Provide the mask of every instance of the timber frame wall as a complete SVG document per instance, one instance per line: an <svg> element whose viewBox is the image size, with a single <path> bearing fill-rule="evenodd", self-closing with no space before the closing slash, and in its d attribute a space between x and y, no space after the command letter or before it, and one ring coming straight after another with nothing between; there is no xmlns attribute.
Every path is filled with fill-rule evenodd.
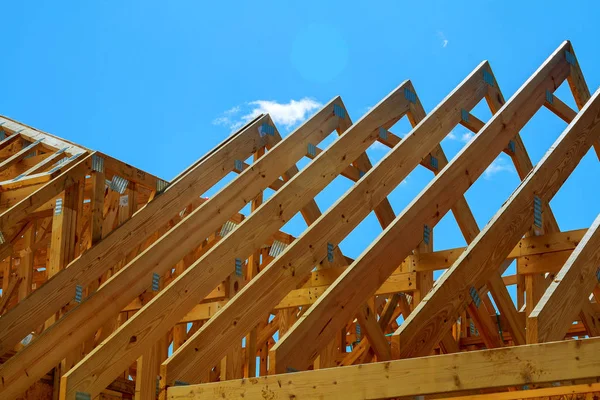
<svg viewBox="0 0 600 400"><path fill-rule="evenodd" d="M268 114L256 117L169 183L103 154L76 145L0 116L0 278L0 399L264 399L497 398L596 398L600 393L600 337L600 260L600 216L589 229L561 232L548 204L590 148L600 157L600 90L591 96L570 42L563 42L507 102L488 62L482 62L427 115L410 80L402 83L354 124L339 96L283 139ZM479 228L463 195L502 151L510 157L522 182L484 228ZM533 165L518 133L543 106L569 125L537 165ZM346 257L337 246L373 211L384 230L356 260ZM419 165L433 172L433 180L396 216L387 197ZM468 246L433 252L433 228L451 210ZM329 210L321 211L314 198L339 175L355 183ZM448 160L439 143L460 123L476 135L452 160ZM299 212L308 227L298 239L279 230ZM365 152L376 140L392 150L374 167ZM567 80L579 111L563 103L553 92ZM405 116L414 129L402 139L389 130ZM470 112L484 99L493 116L485 123ZM228 177L230 181L208 199L202 195ZM334 131L340 136L326 149L318 145ZM304 157L312 160L300 171L295 164ZM516 260L516 275L503 273ZM506 288L516 284L516 303ZM433 271L445 271L435 281Z"/></svg>

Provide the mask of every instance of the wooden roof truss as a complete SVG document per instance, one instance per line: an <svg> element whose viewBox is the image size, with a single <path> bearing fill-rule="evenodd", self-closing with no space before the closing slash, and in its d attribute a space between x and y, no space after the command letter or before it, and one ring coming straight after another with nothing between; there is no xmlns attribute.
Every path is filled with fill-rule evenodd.
<svg viewBox="0 0 600 400"><path fill-rule="evenodd" d="M61 399L126 398L144 399L333 398L355 399L396 398L408 396L481 398L538 398L599 393L600 343L600 288L600 216L589 229L561 233L549 202L592 146L600 157L600 91L591 96L570 43L565 41L507 102L488 62L482 62L427 115L410 80L402 83L354 124L339 96L283 139L269 115L257 116L169 183L103 154L80 147L5 118L0 118L0 221L2 266L2 296L0 300L0 398L33 398L38 382L49 382L50 397ZM463 195L502 151L510 157L522 182L483 229L479 228ZM518 133L543 106L570 124L537 165L533 164ZM434 173L431 182L397 216L387 198L419 164ZM345 256L338 246L373 211L383 231L356 260ZM434 252L433 228L451 210L468 246ZM324 213L314 198L341 175L355 184ZM460 123L475 135L451 161L439 143ZM308 226L298 239L280 230L299 212ZM392 150L374 167L365 151L377 141ZM567 80L578 108L577 113L553 94ZM402 139L389 130L405 116L413 130ZM471 112L484 99L493 117L484 123ZM334 131L339 135L326 149L318 147ZM503 272L516 259L518 273L508 276ZM210 199L204 193L229 179ZM517 284L516 305L506 288ZM301 171L295 165L304 157L311 160ZM444 270L436 281L433 272Z"/></svg>

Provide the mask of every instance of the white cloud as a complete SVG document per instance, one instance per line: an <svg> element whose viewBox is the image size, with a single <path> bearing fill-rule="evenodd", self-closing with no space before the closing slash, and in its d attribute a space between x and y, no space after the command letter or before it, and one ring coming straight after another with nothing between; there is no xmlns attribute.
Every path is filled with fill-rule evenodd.
<svg viewBox="0 0 600 400"><path fill-rule="evenodd" d="M257 100L249 102L241 106L236 106L226 111L220 116L213 120L213 125L225 126L232 130L236 130L259 115L268 113L279 128L283 127L289 129L306 119L312 111L322 107L322 103L310 98L306 97L299 100L291 100L287 103L279 103L275 101L263 100Z"/></svg>
<svg viewBox="0 0 600 400"><path fill-rule="evenodd" d="M442 42L442 47L445 48L446 48L449 43L449 40L447 40L443 32L442 31L438 31L438 35Z"/></svg>
<svg viewBox="0 0 600 400"><path fill-rule="evenodd" d="M513 166L510 163L507 157L502 154L492 162L484 172L484 178L489 179L493 176L501 172L513 172L514 170Z"/></svg>
<svg viewBox="0 0 600 400"><path fill-rule="evenodd" d="M223 116L221 117L216 118L211 122L215 125L224 126L229 126L231 123L230 119L227 117Z"/></svg>
<svg viewBox="0 0 600 400"><path fill-rule="evenodd" d="M469 142L473 137L474 135L472 132L468 131L462 132L464 133L456 132L456 128L448 134L445 139L459 141L465 143Z"/></svg>
<svg viewBox="0 0 600 400"><path fill-rule="evenodd" d="M240 106L235 106L230 109L225 111L224 114L227 115L233 115L239 112L240 110Z"/></svg>
<svg viewBox="0 0 600 400"><path fill-rule="evenodd" d="M381 151L385 151L389 150L389 147L385 145L378 141L376 141L372 144L371 148L374 150Z"/></svg>
<svg viewBox="0 0 600 400"><path fill-rule="evenodd" d="M467 143L465 142L469 142L473 137L475 135L471 132L468 131L464 133L463 134L461 137L461 141Z"/></svg>

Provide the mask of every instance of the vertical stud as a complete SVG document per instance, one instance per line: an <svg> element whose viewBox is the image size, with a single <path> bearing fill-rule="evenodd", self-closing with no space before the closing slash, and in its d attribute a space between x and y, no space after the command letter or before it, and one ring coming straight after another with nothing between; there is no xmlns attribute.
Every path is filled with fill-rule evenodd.
<svg viewBox="0 0 600 400"><path fill-rule="evenodd" d="M334 245L331 243L327 243L327 257L329 262L333 262L334 258L334 252L333 254L334 249Z"/></svg>

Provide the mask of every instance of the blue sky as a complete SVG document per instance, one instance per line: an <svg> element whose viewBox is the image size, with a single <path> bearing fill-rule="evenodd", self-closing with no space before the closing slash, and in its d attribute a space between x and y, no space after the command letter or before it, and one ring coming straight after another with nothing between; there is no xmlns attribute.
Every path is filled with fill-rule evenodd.
<svg viewBox="0 0 600 400"><path fill-rule="evenodd" d="M263 1L245 2L143 1L49 2L5 2L3 9L2 51L0 113L91 148L100 150L169 180L227 136L235 125L257 112L270 111L284 136L330 98L341 95L354 121L405 79L411 79L426 110L430 110L481 61L487 58L507 99L565 38L571 40L592 92L600 85L600 57L597 43L599 6L594 2L523 1L329 2L299 2ZM590 153L551 203L562 230L588 227L598 213L598 160ZM518 184L518 178L507 158L500 158L466 195L482 228ZM543 109L521 133L532 159L536 163L567 125ZM419 168L389 197L397 213L426 185L432 174ZM372 215L342 245L343 251L355 258L381 230ZM435 229L435 248L442 249L465 244L450 215ZM340 177L317 198L323 211L352 185ZM459 127L442 144L450 158L461 148L466 130ZM298 235L305 226L297 218L285 228ZM368 152L375 163L386 150L374 145ZM557 95L575 108L571 94L563 86ZM410 131L405 120L391 130L400 136ZM479 106L474 113L485 122L490 112Z"/></svg>

